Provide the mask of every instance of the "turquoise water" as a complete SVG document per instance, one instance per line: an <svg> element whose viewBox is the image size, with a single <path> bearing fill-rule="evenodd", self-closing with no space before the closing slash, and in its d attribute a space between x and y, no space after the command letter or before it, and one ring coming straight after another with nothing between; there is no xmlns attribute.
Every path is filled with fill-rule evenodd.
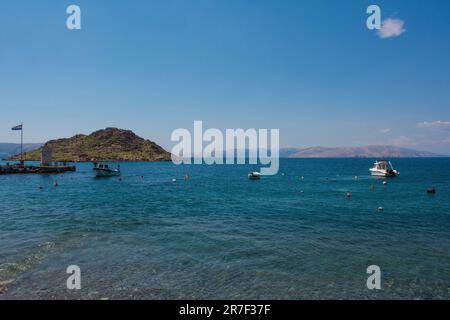
<svg viewBox="0 0 450 320"><path fill-rule="evenodd" d="M374 161L365 159L281 159L280 175L249 182L246 176L253 166L176 166L171 163L122 163L123 179L93 179L90 164L78 164L78 172L61 175L18 175L0 176L0 299L30 298L137 299L349 299L450 299L450 159L398 159L393 163L401 172L401 176L387 181L370 177L367 171ZM77 291L66 290L66 268L70 265L79 265L82 273L82 289ZM382 290L372 291L366 287L368 265L379 265L382 273ZM430 196L424 191L433 185L438 192ZM183 179L186 173L192 177L188 182ZM52 186L55 179L59 181L59 187ZM351 192L351 199L346 198L346 192ZM381 206L385 210L381 213L376 209Z"/></svg>

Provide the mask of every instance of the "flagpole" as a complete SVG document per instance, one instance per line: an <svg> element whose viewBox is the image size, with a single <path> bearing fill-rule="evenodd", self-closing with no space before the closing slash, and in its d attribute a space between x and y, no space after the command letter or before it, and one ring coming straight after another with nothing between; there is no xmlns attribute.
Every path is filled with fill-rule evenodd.
<svg viewBox="0 0 450 320"><path fill-rule="evenodd" d="M23 158L23 123L21 123L21 164L23 164L24 163Z"/></svg>

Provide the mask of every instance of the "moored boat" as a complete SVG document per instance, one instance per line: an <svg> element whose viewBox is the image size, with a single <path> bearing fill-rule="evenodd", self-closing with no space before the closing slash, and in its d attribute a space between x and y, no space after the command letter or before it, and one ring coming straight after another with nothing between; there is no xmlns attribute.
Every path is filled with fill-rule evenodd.
<svg viewBox="0 0 450 320"><path fill-rule="evenodd" d="M108 177L119 176L121 175L120 166L119 166L115 169L108 167L110 166L106 164L102 164L94 163L94 167L93 170L96 177Z"/></svg>
<svg viewBox="0 0 450 320"><path fill-rule="evenodd" d="M397 176L401 173L394 169L390 161L384 160L377 160L374 165L374 167L369 169L371 173L372 176L387 177L395 177Z"/></svg>
<svg viewBox="0 0 450 320"><path fill-rule="evenodd" d="M261 173L254 171L252 173L251 171L248 175L248 178L251 180L256 180L260 179L261 175Z"/></svg>

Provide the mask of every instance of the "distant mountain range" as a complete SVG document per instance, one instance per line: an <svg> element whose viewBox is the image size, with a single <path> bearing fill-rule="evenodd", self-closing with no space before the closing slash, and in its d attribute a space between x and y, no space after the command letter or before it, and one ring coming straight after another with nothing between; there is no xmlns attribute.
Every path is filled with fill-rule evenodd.
<svg viewBox="0 0 450 320"><path fill-rule="evenodd" d="M69 138L48 141L45 145L53 150L53 161L166 161L171 160L171 154L155 143L140 137L129 130L114 128L107 128L94 132L89 135L79 134ZM38 148L25 154L25 160L40 160L41 154L41 145ZM15 161L21 157L17 154L10 159Z"/></svg>
<svg viewBox="0 0 450 320"><path fill-rule="evenodd" d="M280 149L280 157L285 158L400 158L409 157L413 158L426 157L442 157L446 156L428 152L392 146L373 145L375 146L349 147L320 147L298 148L284 148Z"/></svg>
<svg viewBox="0 0 450 320"><path fill-rule="evenodd" d="M67 160L82 161L87 161L92 159L103 160L136 161L146 161L171 160L171 154L155 143L137 136L132 131L114 128L108 128L94 132L90 135L77 135L72 138L53 140L46 143L53 151L55 161ZM297 148L280 148L280 158L400 158L409 157L413 158L426 157L444 157L448 156L422 151L392 146L374 145L373 146L351 147L319 147ZM0 159L19 159L20 149L20 144L8 143L0 143ZM40 148L45 144L39 143L23 144L27 160L40 160Z"/></svg>
<svg viewBox="0 0 450 320"><path fill-rule="evenodd" d="M20 144L10 143L0 143L0 159L5 159L10 157L14 155L20 154L20 148L21 148ZM42 143L27 143L23 145L24 152L27 152L39 148L44 144Z"/></svg>

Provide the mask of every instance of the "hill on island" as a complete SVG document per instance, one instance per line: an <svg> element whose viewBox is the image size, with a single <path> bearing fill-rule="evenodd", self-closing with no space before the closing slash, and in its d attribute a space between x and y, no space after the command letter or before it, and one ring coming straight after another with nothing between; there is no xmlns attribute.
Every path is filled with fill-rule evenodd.
<svg viewBox="0 0 450 320"><path fill-rule="evenodd" d="M424 157L441 157L444 155L440 155L429 152L410 149L392 146L364 146L362 147L321 147L299 148L285 148L280 150L280 156L288 158L394 158L409 157L413 158Z"/></svg>
<svg viewBox="0 0 450 320"><path fill-rule="evenodd" d="M107 128L94 132L89 135L78 134L73 137L48 141L45 145L53 150L53 161L167 161L171 160L171 154L155 143L140 137L129 130L114 128ZM42 147L25 154L25 160L40 160ZM20 155L16 155L10 159L15 160L20 159Z"/></svg>

